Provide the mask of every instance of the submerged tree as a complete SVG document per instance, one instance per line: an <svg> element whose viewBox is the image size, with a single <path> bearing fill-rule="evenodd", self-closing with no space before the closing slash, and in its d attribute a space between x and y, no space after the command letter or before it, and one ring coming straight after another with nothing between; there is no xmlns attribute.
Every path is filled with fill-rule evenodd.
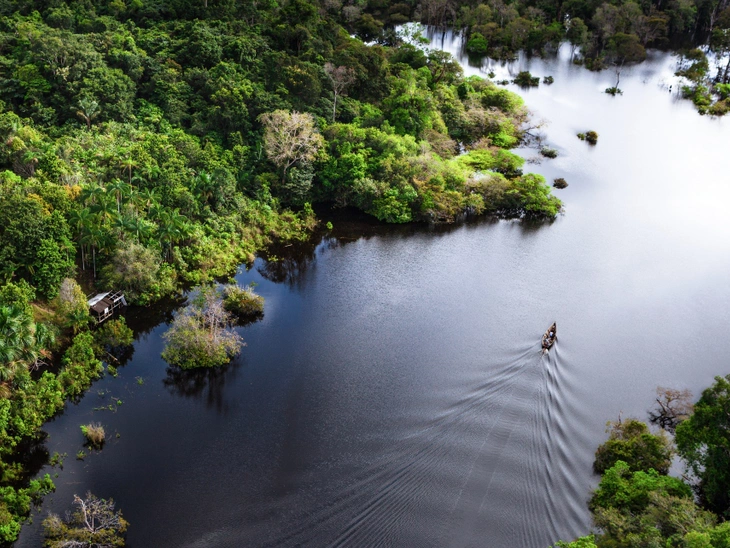
<svg viewBox="0 0 730 548"><path fill-rule="evenodd" d="M124 536L129 524L122 516L121 511L116 510L114 500L100 499L88 491L84 499L74 494L74 503L76 510L64 519L52 513L43 521L43 525L46 539L44 545L49 548L108 548L125 546Z"/></svg>
<svg viewBox="0 0 730 548"><path fill-rule="evenodd" d="M204 367L214 367L226 364L239 352L244 343L241 337L231 329L232 316L226 311L219 293L213 288L205 288L174 320L170 328L163 336L167 343L162 355L165 360L184 369Z"/></svg>

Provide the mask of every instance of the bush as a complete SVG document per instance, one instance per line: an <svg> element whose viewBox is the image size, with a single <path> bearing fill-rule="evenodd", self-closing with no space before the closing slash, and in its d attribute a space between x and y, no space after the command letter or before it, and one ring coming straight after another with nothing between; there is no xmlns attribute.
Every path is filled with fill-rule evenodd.
<svg viewBox="0 0 730 548"><path fill-rule="evenodd" d="M540 151L540 154L545 157L553 159L557 157L558 155L558 150L547 147L542 147Z"/></svg>
<svg viewBox="0 0 730 548"><path fill-rule="evenodd" d="M622 90L620 88L616 87L610 87L605 89L605 93L615 96L618 94L623 94Z"/></svg>
<svg viewBox="0 0 730 548"><path fill-rule="evenodd" d="M132 330L126 325L126 321L124 317L107 321L95 331L94 336L95 351L98 356L110 355L116 359L133 343L134 338Z"/></svg>
<svg viewBox="0 0 730 548"><path fill-rule="evenodd" d="M58 376L58 380L65 393L72 398L80 396L91 384L94 380L100 377L103 372L103 365L95 356L93 336L88 331L77 335L63 357L62 363L63 367Z"/></svg>
<svg viewBox="0 0 730 548"><path fill-rule="evenodd" d="M585 140L591 144L594 145L596 144L599 136L597 132L590 130L592 131L587 131L585 136Z"/></svg>
<svg viewBox="0 0 730 548"><path fill-rule="evenodd" d="M103 445L105 441L105 431L102 425L98 423L89 423L91 424L83 425L80 427L83 434L86 438L89 445L95 448L100 449Z"/></svg>
<svg viewBox="0 0 730 548"><path fill-rule="evenodd" d="M262 316L264 311L264 298L255 293L252 285L241 287L235 284L230 284L225 286L223 291L224 295L223 305L226 310L241 320L249 319Z"/></svg>
<svg viewBox="0 0 730 548"><path fill-rule="evenodd" d="M513 81L516 84L522 87L535 87L539 86L540 81L539 77L533 77L529 71L520 71Z"/></svg>
<svg viewBox="0 0 730 548"><path fill-rule="evenodd" d="M568 185L567 181L563 178L555 178L553 182L553 187L557 188L558 189L563 189L567 187Z"/></svg>
<svg viewBox="0 0 730 548"><path fill-rule="evenodd" d="M577 136L580 140L585 141L586 139L586 134L584 133L578 133Z"/></svg>
<svg viewBox="0 0 730 548"><path fill-rule="evenodd" d="M551 76L545 76L543 79L543 83L547 85L553 84L554 82L554 78Z"/></svg>
<svg viewBox="0 0 730 548"><path fill-rule="evenodd" d="M658 434L652 434L645 423L634 419L628 419L623 421L609 423L609 439L597 449L594 467L595 473L602 474L620 460L626 463L631 471L646 471L653 469L662 474L667 474L670 466L673 452L669 441L663 431Z"/></svg>

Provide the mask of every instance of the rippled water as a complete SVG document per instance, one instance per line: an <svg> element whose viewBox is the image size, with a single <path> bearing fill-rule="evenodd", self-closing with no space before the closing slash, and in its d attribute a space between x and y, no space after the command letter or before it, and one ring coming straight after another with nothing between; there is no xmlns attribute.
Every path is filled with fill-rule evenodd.
<svg viewBox="0 0 730 548"><path fill-rule="evenodd" d="M601 92L615 81L610 73L592 73L570 64L565 48L554 59L526 59L494 69L500 79L523 69L556 78L554 85L521 91L530 109L550 123L541 131L560 157L527 167L549 177L564 177L571 186L557 193L567 206L565 215L546 225L483 221L452 227L383 227L332 213L335 230L307 244L274 250L282 262L257 261L254 269L237 276L243 282L255 281L266 300L265 320L242 330L248 345L230 368L190 374L167 368L159 356L169 311L145 312L129 320L141 329L133 355L116 378L99 381L84 399L47 425L46 449L70 454L41 513L24 531L18 546L40 546L40 520L48 510L63 512L77 492L115 498L131 523L128 538L131 547L336 546L541 547L588 532L591 519L584 505L596 480L591 473L592 454L604 437L604 423L622 414L645 418L657 384L700 391L715 375L728 373L730 309L729 121L701 117L671 92L673 57L659 52L621 77L624 96L610 97ZM104 450L81 461L73 459L83 442L78 425L100 420L112 435ZM560 340L547 356L540 354L540 336L556 320ZM459 54L459 38L434 34L434 43ZM601 134L596 148L578 140L575 133L591 129Z"/></svg>

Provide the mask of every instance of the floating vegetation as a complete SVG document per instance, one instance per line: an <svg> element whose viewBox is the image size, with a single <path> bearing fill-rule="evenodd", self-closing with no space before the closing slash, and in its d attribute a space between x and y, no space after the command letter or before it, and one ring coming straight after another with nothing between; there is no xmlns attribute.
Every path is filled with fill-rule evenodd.
<svg viewBox="0 0 730 548"><path fill-rule="evenodd" d="M91 447L99 449L102 448L105 441L105 431L103 426L99 423L91 423L86 425L82 425L80 428L88 443Z"/></svg>

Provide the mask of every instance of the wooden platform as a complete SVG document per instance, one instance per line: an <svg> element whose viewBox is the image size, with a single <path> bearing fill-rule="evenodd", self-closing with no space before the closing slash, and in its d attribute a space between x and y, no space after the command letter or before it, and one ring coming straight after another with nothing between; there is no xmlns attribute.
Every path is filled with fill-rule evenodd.
<svg viewBox="0 0 730 548"><path fill-rule="evenodd" d="M100 293L88 299L88 304L90 313L97 323L100 323L112 316L115 310L127 305L126 299L121 291L112 291L104 293Z"/></svg>

